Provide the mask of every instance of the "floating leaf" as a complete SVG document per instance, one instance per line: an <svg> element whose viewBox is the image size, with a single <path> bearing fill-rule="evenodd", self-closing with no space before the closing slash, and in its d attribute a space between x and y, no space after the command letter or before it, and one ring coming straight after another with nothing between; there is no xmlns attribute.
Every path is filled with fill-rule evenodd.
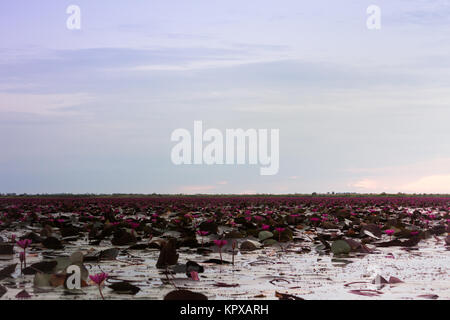
<svg viewBox="0 0 450 320"><path fill-rule="evenodd" d="M157 262L156 265L157 268L166 268L167 266L174 265L177 263L179 255L176 251L176 240L172 238L166 243L165 243L161 249L159 257Z"/></svg>
<svg viewBox="0 0 450 320"><path fill-rule="evenodd" d="M0 280L1 280L8 277L13 273L14 273L16 269L17 263L16 264L12 264L7 266L1 270L0 271Z"/></svg>
<svg viewBox="0 0 450 320"><path fill-rule="evenodd" d="M388 283L390 284L394 284L403 283L403 281L398 278L391 276L389 279Z"/></svg>
<svg viewBox="0 0 450 320"><path fill-rule="evenodd" d="M214 283L213 286L218 287L237 287L240 285L236 283L232 284L229 284L221 282L216 282L218 283Z"/></svg>
<svg viewBox="0 0 450 320"><path fill-rule="evenodd" d="M381 231L380 227L375 224L366 224L368 225L364 225L362 228L363 233L375 238L381 238L382 234L382 229ZM369 232L366 232L367 231Z"/></svg>
<svg viewBox="0 0 450 320"><path fill-rule="evenodd" d="M200 293L195 292L188 290L181 289L179 290L175 290L168 293L164 298L164 300L208 300L208 298L204 295Z"/></svg>
<svg viewBox="0 0 450 320"><path fill-rule="evenodd" d="M354 290L351 290L350 293L356 294L358 295L367 296L371 297L376 296L383 294L383 292L377 290L365 289L358 289Z"/></svg>
<svg viewBox="0 0 450 320"><path fill-rule="evenodd" d="M20 299L24 299L31 298L31 295L25 290L23 290L19 292L16 296L16 298Z"/></svg>
<svg viewBox="0 0 450 320"><path fill-rule="evenodd" d="M188 261L186 264L186 266L185 271L188 276L190 276L190 274L193 270L194 271L198 273L203 273L204 271L204 267L193 261Z"/></svg>
<svg viewBox="0 0 450 320"><path fill-rule="evenodd" d="M431 299L435 300L439 298L439 296L435 294L423 294L425 295L420 295L417 297L427 299Z"/></svg>
<svg viewBox="0 0 450 320"><path fill-rule="evenodd" d="M23 274L28 275L32 275L38 273L38 272L43 273L52 273L55 269L57 265L57 261L43 261L41 262L35 263L23 269Z"/></svg>
<svg viewBox="0 0 450 320"><path fill-rule="evenodd" d="M209 259L205 261L202 262L207 263L222 264L230 264L230 262L225 260L215 259Z"/></svg>
<svg viewBox="0 0 450 320"><path fill-rule="evenodd" d="M260 233L259 231L258 238L261 241L267 240L265 239L273 238L274 234L272 232L268 231L261 231Z"/></svg>
<svg viewBox="0 0 450 320"><path fill-rule="evenodd" d="M275 294L276 297L280 299L278 300L304 300L303 298L295 296L295 295L288 294L282 293L276 291Z"/></svg>
<svg viewBox="0 0 450 320"><path fill-rule="evenodd" d="M7 288L5 287L0 284L0 298L9 290L5 289Z"/></svg>
<svg viewBox="0 0 450 320"><path fill-rule="evenodd" d="M13 255L14 253L14 245L10 244L0 244L0 255Z"/></svg>
<svg viewBox="0 0 450 320"><path fill-rule="evenodd" d="M61 242L61 241L54 237L48 237L42 241L42 245L47 248L56 250L63 249L64 247Z"/></svg>
<svg viewBox="0 0 450 320"><path fill-rule="evenodd" d="M337 240L333 242L331 246L331 250L335 255L344 254L348 254L351 250L351 248L349 244L344 240Z"/></svg>
<svg viewBox="0 0 450 320"><path fill-rule="evenodd" d="M251 240L246 240L240 244L240 250L247 251L253 251L259 249L261 246L262 245L258 242Z"/></svg>
<svg viewBox="0 0 450 320"><path fill-rule="evenodd" d="M266 246L270 246L275 244L279 242L274 239L267 239L265 240L264 240L263 244Z"/></svg>
<svg viewBox="0 0 450 320"><path fill-rule="evenodd" d="M99 259L102 260L115 260L117 257L119 253L119 249L117 248L111 248L101 251L99 254Z"/></svg>
<svg viewBox="0 0 450 320"><path fill-rule="evenodd" d="M115 292L119 294L130 294L134 295L141 290L140 289L140 288L128 282L124 281L120 282L118 282L111 285L108 287L110 288Z"/></svg>
<svg viewBox="0 0 450 320"><path fill-rule="evenodd" d="M50 281L51 274L37 273L36 273L33 280L33 286L36 287L49 287L51 286Z"/></svg>

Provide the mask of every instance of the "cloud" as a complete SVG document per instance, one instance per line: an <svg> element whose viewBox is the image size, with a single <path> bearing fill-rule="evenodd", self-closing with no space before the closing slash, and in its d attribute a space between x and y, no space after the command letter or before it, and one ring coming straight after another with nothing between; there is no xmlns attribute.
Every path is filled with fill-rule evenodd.
<svg viewBox="0 0 450 320"><path fill-rule="evenodd" d="M58 114L73 115L78 113L72 110L69 111L64 109L81 105L93 101L93 97L85 93L59 94L27 94L5 93L0 93L0 112L19 113L27 113L43 115L53 115Z"/></svg>
<svg viewBox="0 0 450 320"><path fill-rule="evenodd" d="M126 71L184 71L199 70L208 69L225 68L257 63L266 63L273 62L273 60L267 59L247 59L243 58L239 59L223 58L225 59L218 59L184 63L185 64L179 64L178 62L174 62L174 64L154 64L134 66L129 68L122 69L120 68L115 70ZM274 61L280 61L278 59Z"/></svg>
<svg viewBox="0 0 450 320"><path fill-rule="evenodd" d="M361 189L376 190L378 185L376 181L371 179L363 179L359 181L358 181L353 184L350 184L351 187L353 187Z"/></svg>
<svg viewBox="0 0 450 320"><path fill-rule="evenodd" d="M186 194L190 194L207 193L211 192L216 189L216 186L212 185L186 185L188 186L183 186L179 187L179 192Z"/></svg>
<svg viewBox="0 0 450 320"><path fill-rule="evenodd" d="M436 175L426 176L412 182L399 187L400 190L405 192L422 193L450 193L450 174L446 175Z"/></svg>
<svg viewBox="0 0 450 320"><path fill-rule="evenodd" d="M353 169L347 170L356 176L361 174L369 176L363 177L355 182L349 184L349 186L355 188L355 192L363 190L367 192L385 192L426 193L450 193L450 158L436 158L420 162L386 167Z"/></svg>

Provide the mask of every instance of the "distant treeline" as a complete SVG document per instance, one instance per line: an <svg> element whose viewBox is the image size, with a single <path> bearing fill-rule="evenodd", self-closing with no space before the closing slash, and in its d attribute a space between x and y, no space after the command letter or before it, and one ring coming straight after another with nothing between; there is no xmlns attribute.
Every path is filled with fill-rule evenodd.
<svg viewBox="0 0 450 320"><path fill-rule="evenodd" d="M185 197L189 198L196 197L208 198L209 197L213 198L242 197L351 197L429 197L450 197L450 194L436 194L416 193L412 194L404 193L340 193L333 192L329 193L318 193L314 192L309 194L302 193L286 194L207 194L195 194L191 195L185 194L159 194L155 193L149 194L129 193L95 194L91 193L81 194L64 193L50 194L30 194L0 193L0 198L143 198L147 197L151 198L176 197Z"/></svg>

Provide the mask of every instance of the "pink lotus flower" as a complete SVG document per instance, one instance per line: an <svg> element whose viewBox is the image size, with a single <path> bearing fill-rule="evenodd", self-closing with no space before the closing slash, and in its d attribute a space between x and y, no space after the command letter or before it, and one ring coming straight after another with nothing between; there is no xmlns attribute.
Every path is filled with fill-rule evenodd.
<svg viewBox="0 0 450 320"><path fill-rule="evenodd" d="M32 240L28 239L25 239L17 241L17 245L23 249L23 257L19 256L19 257L21 260L21 267L22 265L22 261L25 268L26 268L26 249L32 242Z"/></svg>
<svg viewBox="0 0 450 320"><path fill-rule="evenodd" d="M108 274L103 272L94 275L90 275L89 277L92 281L98 285L100 285L108 278Z"/></svg>
<svg viewBox="0 0 450 320"><path fill-rule="evenodd" d="M215 245L219 247L220 248L221 248L227 244L227 241L225 240L214 240Z"/></svg>
<svg viewBox="0 0 450 320"><path fill-rule="evenodd" d="M197 233L198 234L201 236L202 246L203 248L204 240L204 236L208 235L209 233L208 231L204 231L198 230Z"/></svg>
<svg viewBox="0 0 450 320"><path fill-rule="evenodd" d="M225 240L214 240L215 245L219 248L219 251L221 263L222 263L222 247L226 245L227 243L227 241Z"/></svg>
<svg viewBox="0 0 450 320"><path fill-rule="evenodd" d="M391 229L387 229L389 230L385 230L385 233L390 236L391 239L392 237L392 236L395 232L395 230Z"/></svg>
<svg viewBox="0 0 450 320"><path fill-rule="evenodd" d="M25 239L17 241L17 245L23 249L25 250L32 242L32 240L28 239Z"/></svg>
<svg viewBox="0 0 450 320"><path fill-rule="evenodd" d="M261 228L263 230L267 230L271 227L269 225L263 224Z"/></svg>
<svg viewBox="0 0 450 320"><path fill-rule="evenodd" d="M103 300L104 300L104 297L101 290L101 284L108 278L108 274L103 272L94 275L90 275L89 277L93 282L97 284L100 295Z"/></svg>

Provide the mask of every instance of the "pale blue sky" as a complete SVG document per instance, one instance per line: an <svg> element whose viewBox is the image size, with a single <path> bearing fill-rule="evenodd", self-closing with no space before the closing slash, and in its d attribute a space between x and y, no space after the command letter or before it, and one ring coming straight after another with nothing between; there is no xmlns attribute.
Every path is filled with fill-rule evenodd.
<svg viewBox="0 0 450 320"><path fill-rule="evenodd" d="M450 1L414 0L344 1L213 1L209 0L123 1L31 1L17 0L0 2L0 192L49 193L53 192L222 193L279 193L340 191L375 192L450 192L450 125ZM280 170L276 176L259 176L259 166L174 166L170 159L170 133L177 128L193 129L193 120L202 120L206 128L276 128L280 130ZM366 9L373 3L382 9L381 30L368 30ZM66 9L71 3L81 7L81 30L68 30Z"/></svg>

